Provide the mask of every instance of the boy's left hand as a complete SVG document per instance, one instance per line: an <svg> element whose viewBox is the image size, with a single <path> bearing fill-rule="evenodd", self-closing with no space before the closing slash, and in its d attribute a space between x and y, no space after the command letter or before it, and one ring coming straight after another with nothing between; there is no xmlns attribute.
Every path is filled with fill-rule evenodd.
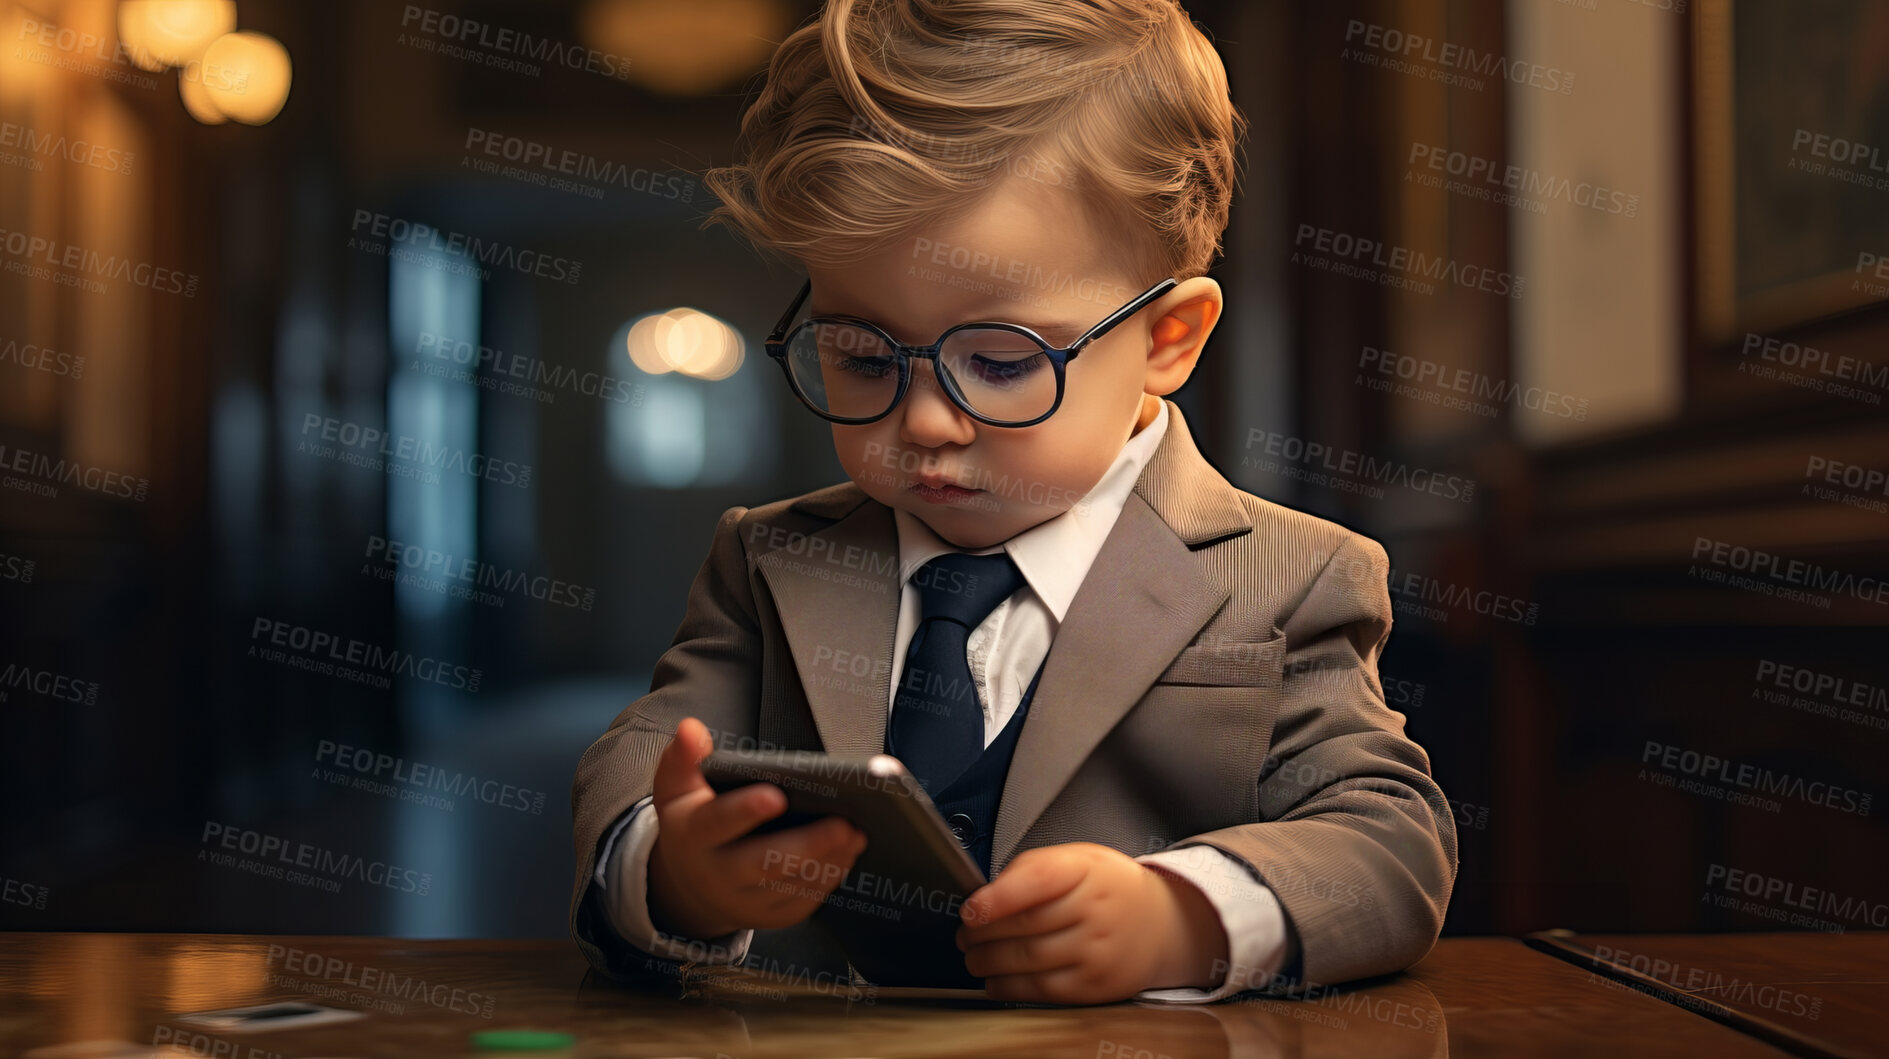
<svg viewBox="0 0 1889 1059"><path fill-rule="evenodd" d="M1127 999L1148 988L1217 985L1215 967L1225 969L1229 945L1217 912L1194 884L1164 874L1104 845L1081 842L1032 848L1014 856L998 877L966 898L956 936L970 973L985 978L986 992L995 999L1056 1004L1098 1004Z"/></svg>

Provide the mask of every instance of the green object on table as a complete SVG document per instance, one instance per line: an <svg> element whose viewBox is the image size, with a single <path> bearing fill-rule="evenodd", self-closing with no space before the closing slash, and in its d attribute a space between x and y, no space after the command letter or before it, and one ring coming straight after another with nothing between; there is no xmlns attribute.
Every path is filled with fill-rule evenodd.
<svg viewBox="0 0 1889 1059"><path fill-rule="evenodd" d="M570 1047L575 1041L574 1036L565 1033L527 1030L480 1031L471 1035L475 1049L516 1051L521 1050L544 1050Z"/></svg>

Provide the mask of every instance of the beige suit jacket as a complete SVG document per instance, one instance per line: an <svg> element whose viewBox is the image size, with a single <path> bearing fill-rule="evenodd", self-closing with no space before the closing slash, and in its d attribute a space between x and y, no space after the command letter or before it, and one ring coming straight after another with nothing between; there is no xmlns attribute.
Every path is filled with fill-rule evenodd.
<svg viewBox="0 0 1889 1059"><path fill-rule="evenodd" d="M1392 623L1384 548L1358 532L1236 489L1200 455L1178 406L1168 401L1169 424L1057 630L1008 772L994 829L992 876L1022 849L1074 841L1098 842L1134 856L1173 846L1208 844L1244 862L1276 893L1300 942L1300 963L1291 983L1235 968L1253 987L1325 985L1405 968L1425 955L1438 935L1458 865L1452 809L1430 775L1427 753L1403 734L1403 716L1387 707L1376 667ZM646 957L615 936L589 894L600 842L617 818L650 792L656 762L682 716L697 716L723 745L764 745L852 754L883 751L900 585L893 513L850 481L793 498L722 514L671 646L657 659L650 692L629 705L581 758L573 788L576 875L571 911L572 934L593 966L615 977L646 982L678 965Z"/></svg>

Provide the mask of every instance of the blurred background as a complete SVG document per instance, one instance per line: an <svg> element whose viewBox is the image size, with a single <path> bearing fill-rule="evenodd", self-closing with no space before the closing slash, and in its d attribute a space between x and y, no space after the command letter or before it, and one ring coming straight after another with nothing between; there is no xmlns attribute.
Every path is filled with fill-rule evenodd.
<svg viewBox="0 0 1889 1059"><path fill-rule="evenodd" d="M697 174L733 159L738 123L774 44L816 10L805 0L210 1L157 13L135 0L0 0L0 929L561 936L571 887L569 784L578 755L649 684L719 515L843 480L826 426L796 404L760 344L801 280L700 219L713 205ZM1381 677L1456 808L1462 868L1446 931L1852 929L1889 926L1889 845L1873 795L1889 785L1889 488L1889 7L1866 0L1191 1L1252 124L1219 279L1227 311L1180 403L1207 457L1238 487L1352 526L1386 545L1397 617ZM282 849L318 871L282 872Z"/></svg>

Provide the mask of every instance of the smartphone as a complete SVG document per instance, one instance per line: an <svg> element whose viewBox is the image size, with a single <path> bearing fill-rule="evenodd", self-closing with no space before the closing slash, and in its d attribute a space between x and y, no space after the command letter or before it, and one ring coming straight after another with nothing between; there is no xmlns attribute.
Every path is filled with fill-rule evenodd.
<svg viewBox="0 0 1889 1059"><path fill-rule="evenodd" d="M986 882L985 876L951 831L933 803L899 760L887 754L827 754L818 752L716 750L703 759L701 769L708 784L720 794L756 782L774 783L787 796L788 810L754 830L765 833L835 815L844 816L867 835L867 847L814 914L843 947L857 970L879 985L981 988L982 979L968 975L954 940L962 901Z"/></svg>

